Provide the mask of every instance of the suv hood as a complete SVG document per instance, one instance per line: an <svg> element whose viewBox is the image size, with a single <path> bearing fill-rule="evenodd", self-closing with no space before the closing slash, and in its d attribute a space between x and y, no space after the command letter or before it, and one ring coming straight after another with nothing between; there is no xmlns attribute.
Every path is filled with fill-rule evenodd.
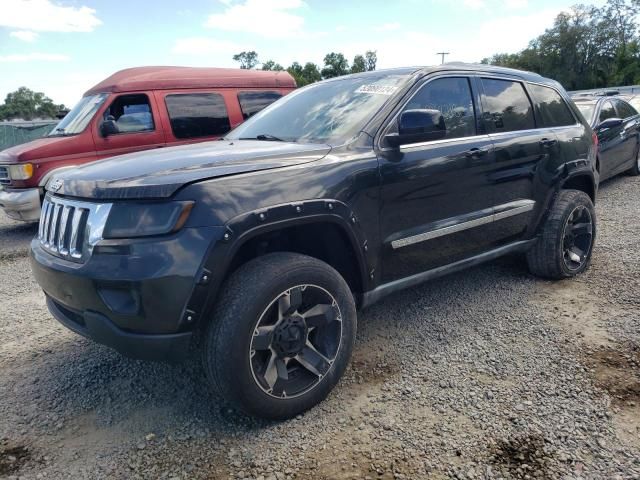
<svg viewBox="0 0 640 480"><path fill-rule="evenodd" d="M47 187L58 194L78 197L115 200L120 199L165 198L172 195L180 188L189 183L230 175L298 165L318 160L327 155L332 148L327 145L310 145L269 141L238 140L234 141L215 141L141 152L114 157L60 173Z"/></svg>

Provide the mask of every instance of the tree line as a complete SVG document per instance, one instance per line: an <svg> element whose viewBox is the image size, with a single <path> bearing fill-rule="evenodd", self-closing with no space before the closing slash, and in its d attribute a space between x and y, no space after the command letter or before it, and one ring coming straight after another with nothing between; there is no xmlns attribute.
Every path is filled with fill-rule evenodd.
<svg viewBox="0 0 640 480"><path fill-rule="evenodd" d="M293 62L289 67L285 68L280 64L271 59L261 63L256 51L244 51L237 54L233 55L233 60L239 62L241 69L251 69L260 65L260 70L277 71L287 71L293 76L298 86L303 86L324 79L331 78L348 74L375 70L377 62L377 52L370 50L362 54L355 55L353 61L350 66L348 60L342 53L331 52L324 56L324 65L321 67L312 62L308 62L303 65L297 62Z"/></svg>
<svg viewBox="0 0 640 480"><path fill-rule="evenodd" d="M577 90L636 84L640 83L640 40L638 28L637 17L640 12L640 0L608 0L602 7L583 5L577 5L557 16L552 27L530 42L527 48L515 54L500 53L484 59L481 63L497 65L532 71L557 80L568 90Z"/></svg>
<svg viewBox="0 0 640 480"><path fill-rule="evenodd" d="M65 106L61 104L56 104L42 92L35 92L25 87L20 87L19 89L7 95L3 104L0 104L0 121L16 119L28 120L39 119L55 119L59 112L67 110Z"/></svg>

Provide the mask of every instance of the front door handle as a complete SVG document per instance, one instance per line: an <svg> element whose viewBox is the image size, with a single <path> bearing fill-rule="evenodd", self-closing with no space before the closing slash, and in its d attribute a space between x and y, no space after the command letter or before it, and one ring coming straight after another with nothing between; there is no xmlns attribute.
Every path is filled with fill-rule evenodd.
<svg viewBox="0 0 640 480"><path fill-rule="evenodd" d="M557 140L555 139L543 138L539 142L542 147L548 148L555 145L557 142Z"/></svg>
<svg viewBox="0 0 640 480"><path fill-rule="evenodd" d="M488 152L487 150L479 148L473 148L465 152L465 156L469 158L478 158L483 156L487 154Z"/></svg>

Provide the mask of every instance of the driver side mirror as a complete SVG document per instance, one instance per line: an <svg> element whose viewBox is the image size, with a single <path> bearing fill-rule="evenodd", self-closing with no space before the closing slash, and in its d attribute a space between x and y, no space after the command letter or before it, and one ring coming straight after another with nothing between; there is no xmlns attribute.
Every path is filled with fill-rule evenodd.
<svg viewBox="0 0 640 480"><path fill-rule="evenodd" d="M623 124L623 120L619 118L608 118L601 122L596 128L598 131L617 127Z"/></svg>
<svg viewBox="0 0 640 480"><path fill-rule="evenodd" d="M437 140L445 138L446 134L446 127L444 118L440 110L424 109L405 110L400 116L398 123L398 133L393 133L389 134L384 137L386 141L390 146L395 148L407 144L424 142Z"/></svg>
<svg viewBox="0 0 640 480"><path fill-rule="evenodd" d="M99 127L102 137L105 137L119 133L118 127L113 116L110 115L105 118Z"/></svg>

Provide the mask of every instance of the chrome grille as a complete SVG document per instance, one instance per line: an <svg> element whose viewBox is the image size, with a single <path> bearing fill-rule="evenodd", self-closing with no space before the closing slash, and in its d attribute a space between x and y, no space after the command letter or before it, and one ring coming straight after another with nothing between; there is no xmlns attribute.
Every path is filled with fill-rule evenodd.
<svg viewBox="0 0 640 480"><path fill-rule="evenodd" d="M101 240L105 223L111 208L111 204L98 204L64 199L47 195L43 202L38 233L38 238L43 249L56 256L75 262L82 263L88 259L96 243Z"/></svg>
<svg viewBox="0 0 640 480"><path fill-rule="evenodd" d="M5 166L0 166L0 184L9 184L10 182L8 168Z"/></svg>

